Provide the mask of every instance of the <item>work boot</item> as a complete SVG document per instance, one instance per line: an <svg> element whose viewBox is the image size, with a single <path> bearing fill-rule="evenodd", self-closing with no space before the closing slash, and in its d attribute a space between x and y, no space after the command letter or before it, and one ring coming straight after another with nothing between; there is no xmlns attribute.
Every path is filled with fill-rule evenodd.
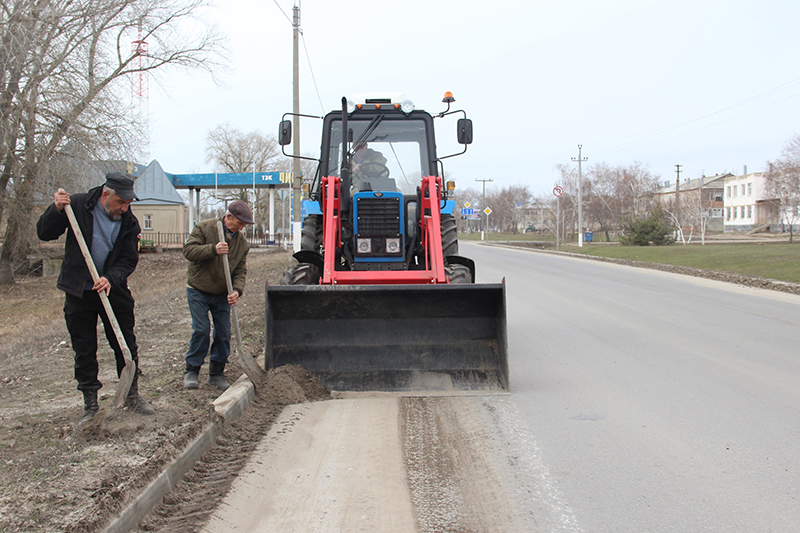
<svg viewBox="0 0 800 533"><path fill-rule="evenodd" d="M199 384L198 380L200 367L196 367L188 364L187 363L184 375L184 388L191 389L195 389L199 388Z"/></svg>
<svg viewBox="0 0 800 533"><path fill-rule="evenodd" d="M225 363L217 363L212 361L209 365L209 376L207 384L216 387L221 390L226 390L230 386L224 376Z"/></svg>
<svg viewBox="0 0 800 533"><path fill-rule="evenodd" d="M82 417L78 424L78 429L82 428L85 424L95 416L99 410L98 399L98 390L82 390L84 398L84 412Z"/></svg>
<svg viewBox="0 0 800 533"><path fill-rule="evenodd" d="M124 406L128 408L129 411L144 415L154 415L155 413L153 406L143 399L138 393L138 374L135 375L129 391L124 403Z"/></svg>

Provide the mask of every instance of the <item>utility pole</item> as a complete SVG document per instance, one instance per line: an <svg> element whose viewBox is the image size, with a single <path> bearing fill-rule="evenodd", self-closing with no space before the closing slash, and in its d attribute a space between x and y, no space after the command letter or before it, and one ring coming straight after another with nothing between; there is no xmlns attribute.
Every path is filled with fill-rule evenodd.
<svg viewBox="0 0 800 533"><path fill-rule="evenodd" d="M481 223L481 240L484 241L484 233L486 224L484 223L485 217L489 217L485 213L486 206L485 197L485 182L493 182L493 179L476 179L477 182L482 182L483 190L483 196L481 208L482 212Z"/></svg>
<svg viewBox="0 0 800 533"><path fill-rule="evenodd" d="M579 179L578 186L578 234L579 232L578 241L579 248L583 246L583 228L582 205L582 162L589 160L581 156L582 145L578 145L579 154L577 159L573 157L572 160L578 162L578 177Z"/></svg>
<svg viewBox="0 0 800 533"><path fill-rule="evenodd" d="M681 230L682 228L680 220L681 220L680 197L680 180L681 166L683 166L679 164L675 164L677 174L676 181L676 199L675 203L676 223L678 231L678 236L681 236Z"/></svg>
<svg viewBox="0 0 800 533"><path fill-rule="evenodd" d="M300 111L299 94L299 45L300 23L300 10L299 5L294 5L293 10L293 112L293 152L294 156L292 166L293 211L292 223L293 231L293 249L295 253L301 250L301 193L300 144L300 128L299 115Z"/></svg>

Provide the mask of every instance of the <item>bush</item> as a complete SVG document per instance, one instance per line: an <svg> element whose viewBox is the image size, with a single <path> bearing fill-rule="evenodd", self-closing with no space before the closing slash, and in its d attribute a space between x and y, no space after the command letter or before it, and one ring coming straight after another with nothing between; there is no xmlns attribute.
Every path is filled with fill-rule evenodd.
<svg viewBox="0 0 800 533"><path fill-rule="evenodd" d="M622 223L623 235L620 239L620 244L627 245L647 246L651 244L656 245L666 245L674 243L674 238L670 235L674 232L672 226L667 223L663 212L659 205L649 217L628 219Z"/></svg>

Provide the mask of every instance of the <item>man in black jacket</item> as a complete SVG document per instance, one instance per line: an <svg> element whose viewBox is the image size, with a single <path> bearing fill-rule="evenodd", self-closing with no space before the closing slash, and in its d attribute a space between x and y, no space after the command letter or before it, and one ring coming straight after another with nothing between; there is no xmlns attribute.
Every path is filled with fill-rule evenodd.
<svg viewBox="0 0 800 533"><path fill-rule="evenodd" d="M138 351L134 331L134 300L127 285L127 279L134 271L138 262L138 238L141 227L129 207L135 196L132 178L123 173L112 172L106 175L106 183L83 194L70 195L61 190L54 194L54 202L37 221L37 233L41 240L55 240L70 227L64 206L71 205L98 272L99 280L94 283L72 229L68 231L63 262L57 285L66 294L64 309L66 324L69 331L75 356L74 374L84 398L84 413L80 425L84 424L98 412L98 391L103 385L98 379L96 319L101 316L108 341L115 354L118 377L125 365L124 357L99 296L99 291L105 291L137 368L125 405L129 410L150 416L156 412L138 393Z"/></svg>

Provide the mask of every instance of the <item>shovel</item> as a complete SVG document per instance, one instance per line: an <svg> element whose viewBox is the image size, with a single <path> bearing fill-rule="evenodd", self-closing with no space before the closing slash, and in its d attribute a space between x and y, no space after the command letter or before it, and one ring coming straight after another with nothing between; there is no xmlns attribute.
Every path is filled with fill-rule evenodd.
<svg viewBox="0 0 800 533"><path fill-rule="evenodd" d="M122 407L135 376L136 368L129 348L123 336L119 325L105 291L100 291L99 295L124 357L125 365L121 372L114 400L114 408ZM80 248L87 266L95 283L100 278L86 243L71 206L67 204L65 209L69 222ZM59 189L60 193L64 189Z"/></svg>
<svg viewBox="0 0 800 533"><path fill-rule="evenodd" d="M239 362L245 373L254 385L259 382L266 372L258 365L250 354L245 352L242 348L242 342L238 316L237 308L234 304L231 308L231 322L233 323L239 357ZM227 286L228 294L232 294L233 290L228 254L222 256ZM222 221L218 220L217 224L220 242L225 242L225 235Z"/></svg>

